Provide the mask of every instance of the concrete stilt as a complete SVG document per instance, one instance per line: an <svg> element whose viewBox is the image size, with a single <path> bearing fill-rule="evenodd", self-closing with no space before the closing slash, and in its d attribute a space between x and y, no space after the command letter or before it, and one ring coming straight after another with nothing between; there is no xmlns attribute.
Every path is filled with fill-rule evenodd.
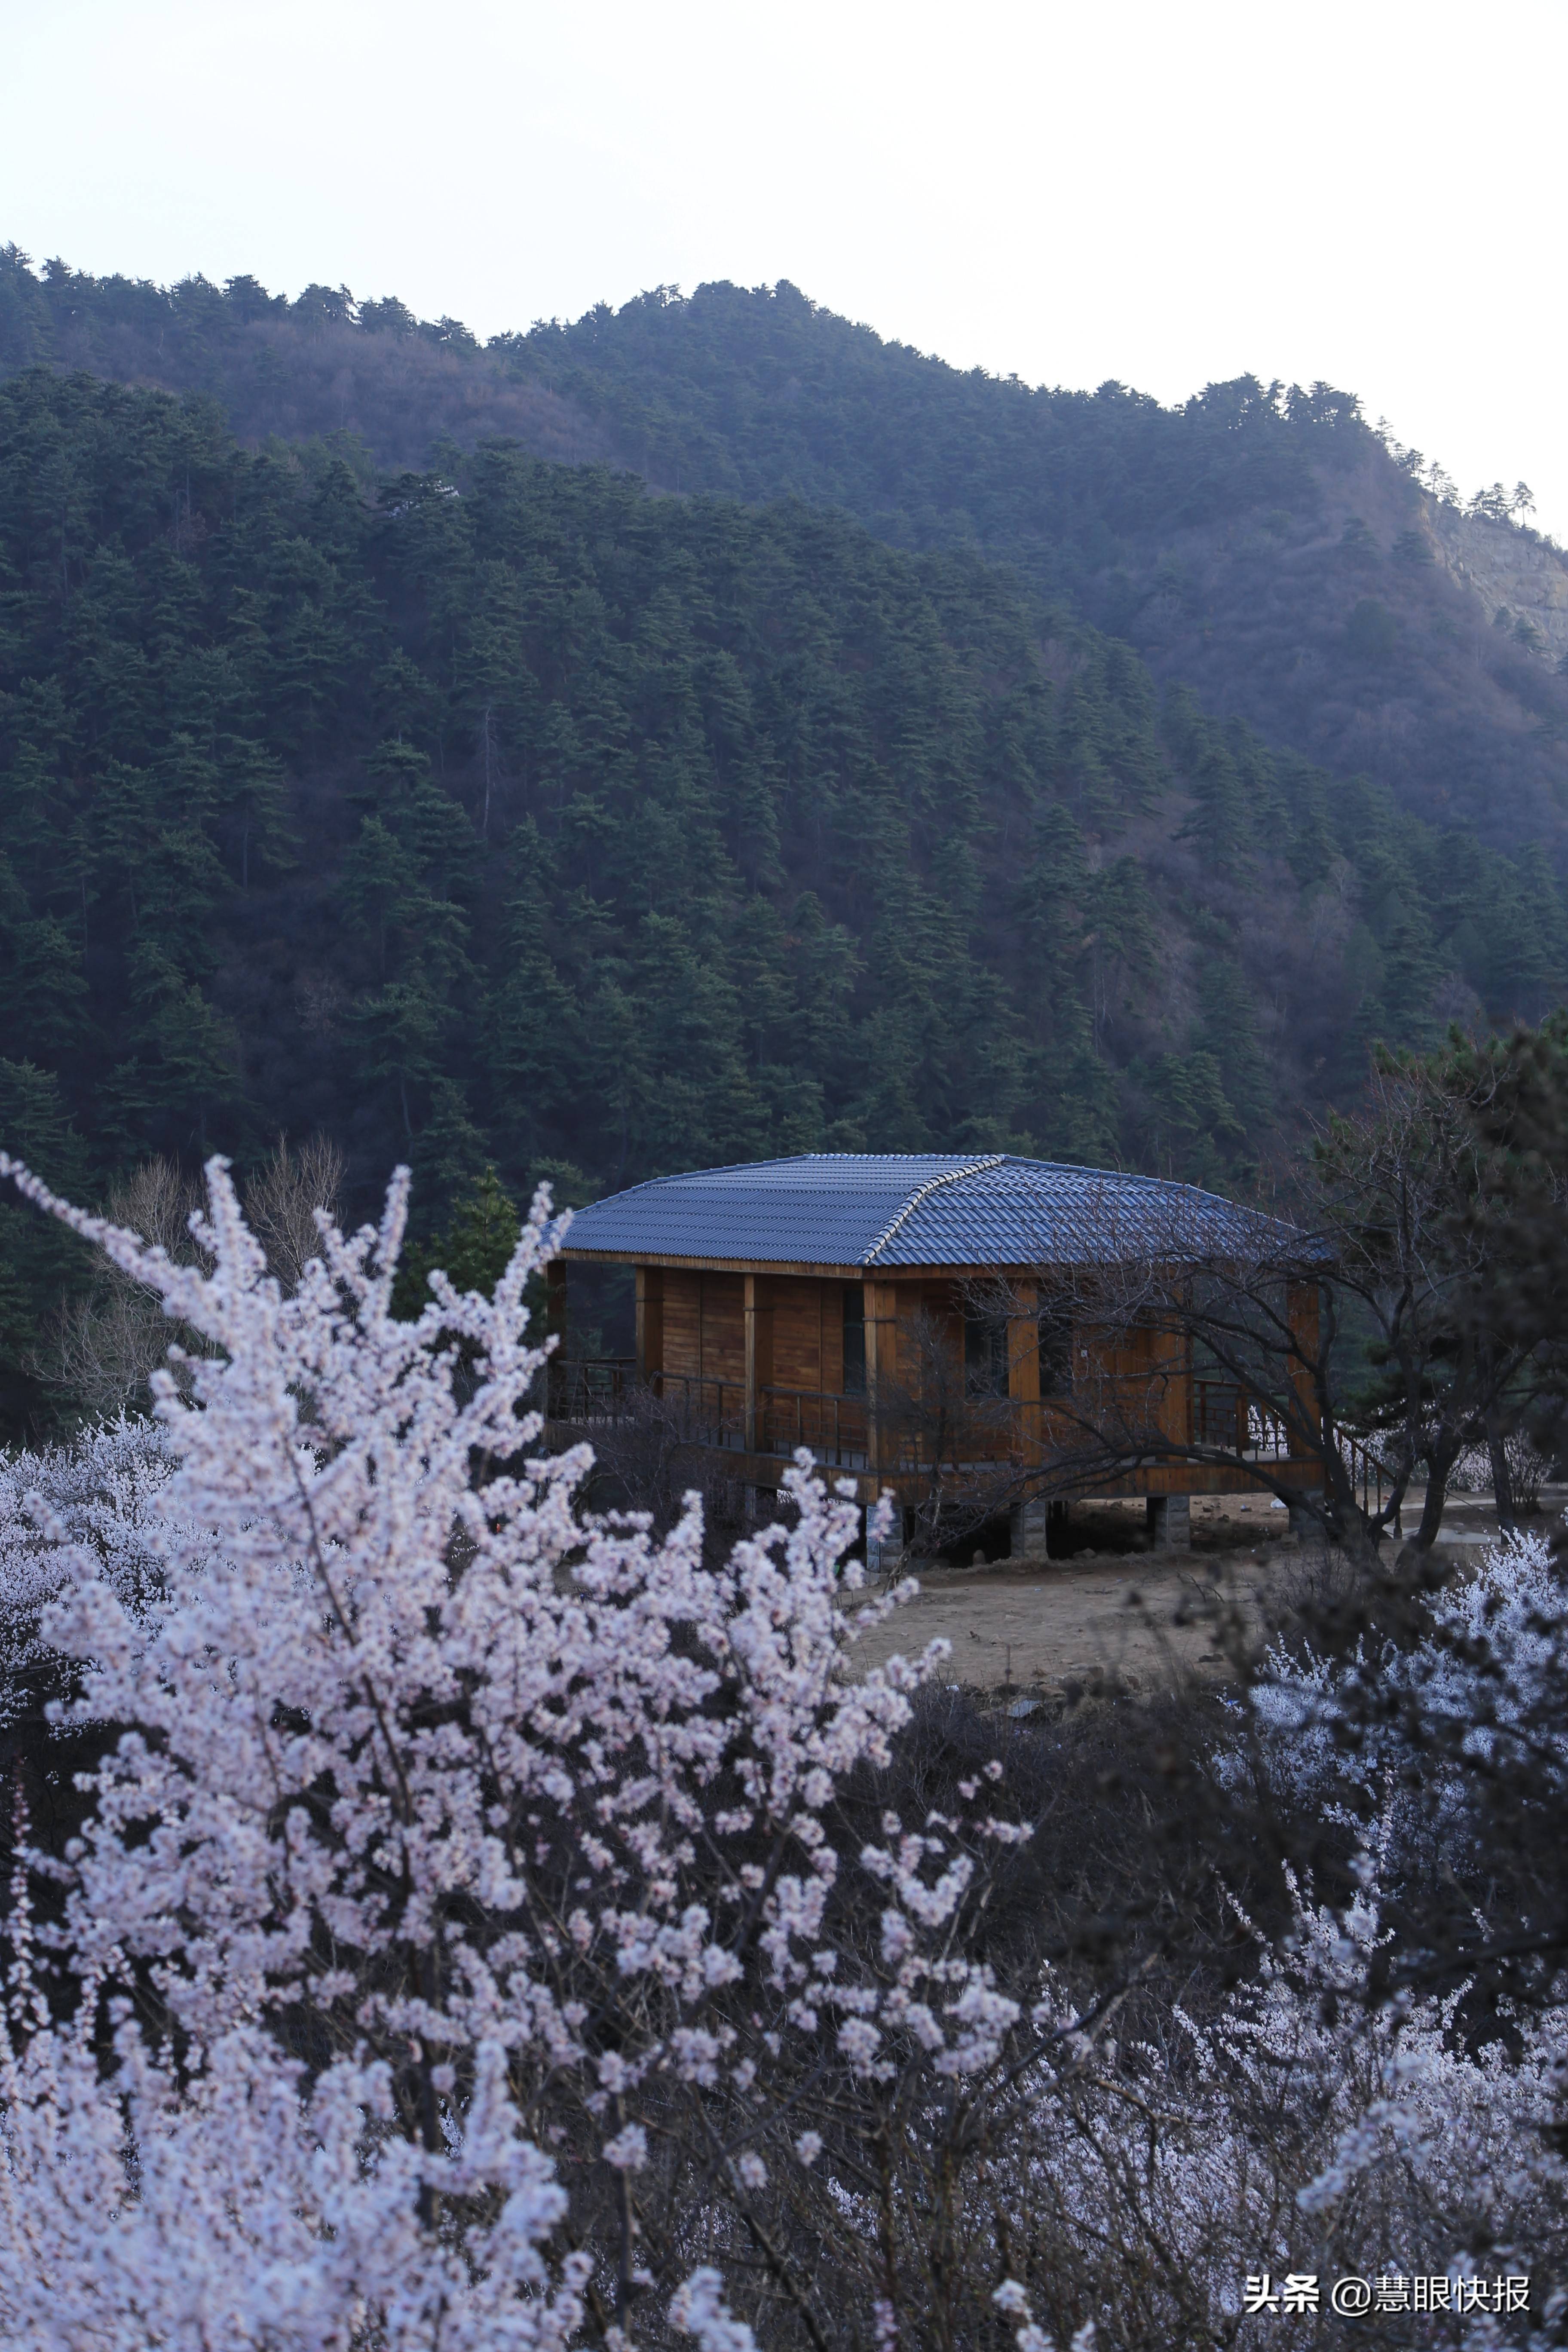
<svg viewBox="0 0 1568 2352"><path fill-rule="evenodd" d="M1191 1542L1190 1496L1184 1495L1152 1496L1147 1498L1147 1523L1152 1545L1157 1549L1189 1549Z"/></svg>
<svg viewBox="0 0 1568 2352"><path fill-rule="evenodd" d="M1010 1557L1016 1563L1036 1565L1045 1563L1050 1556L1049 1533L1053 1506L1044 1497L1028 1499L1013 1507L1010 1516Z"/></svg>
<svg viewBox="0 0 1568 2352"><path fill-rule="evenodd" d="M1300 1543L1308 1543L1315 1540L1320 1532L1319 1525L1308 1508L1300 1503L1292 1502L1288 1505L1289 1532Z"/></svg>

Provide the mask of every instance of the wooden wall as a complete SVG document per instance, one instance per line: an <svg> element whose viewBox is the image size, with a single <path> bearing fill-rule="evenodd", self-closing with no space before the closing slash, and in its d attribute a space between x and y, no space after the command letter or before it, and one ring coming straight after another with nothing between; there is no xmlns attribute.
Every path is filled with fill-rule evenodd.
<svg viewBox="0 0 1568 2352"><path fill-rule="evenodd" d="M638 1358L642 1370L725 1383L724 1410L740 1412L750 1383L759 1417L766 1388L842 1396L845 1283L836 1279L639 1267L637 1275ZM1072 1332L1072 1380L1085 1413L1121 1420L1128 1434L1153 1423L1178 1444L1190 1436L1193 1392L1187 1352L1173 1336L1153 1330L1111 1333L1080 1323ZM921 1349L910 1326L919 1311L938 1321L962 1365L963 1339L962 1286L916 1276L898 1280L877 1276L863 1285L868 1382L911 1398L921 1386ZM1016 1436L1026 1455L1083 1442L1072 1415L1039 1395L1037 1327L1027 1310L1015 1320L1009 1332L1009 1392L1017 1412ZM1142 1467L1136 1475L1140 1490L1177 1491L1229 1483L1225 1473L1173 1463ZM1306 1287L1289 1302L1308 1355L1315 1339L1316 1294ZM1308 1403L1311 1379L1303 1363L1294 1376ZM753 1444L757 1421L747 1412L745 1443Z"/></svg>
<svg viewBox="0 0 1568 2352"><path fill-rule="evenodd" d="M773 1316L772 1381L779 1387L838 1393L842 1378L843 1285L839 1282L776 1276L757 1286Z"/></svg>
<svg viewBox="0 0 1568 2352"><path fill-rule="evenodd" d="M660 1326L661 1360L656 1363L649 1350L645 1369L742 1384L745 1371L744 1276L726 1273L699 1273L680 1268L662 1271Z"/></svg>
<svg viewBox="0 0 1568 2352"><path fill-rule="evenodd" d="M639 1328L644 1369L740 1383L745 1377L747 1285L751 1283L757 1376L762 1384L839 1395L843 1381L844 1284L835 1280L649 1268L639 1275ZM1184 1435L1187 1401L1184 1367L1170 1359L1168 1339L1151 1331L1107 1335L1082 1325L1072 1335L1074 1383L1088 1388L1102 1383L1120 1391L1130 1413L1150 1412L1173 1438ZM883 1376L911 1388L918 1385L921 1352L909 1326L918 1312L940 1327L960 1362L963 1346L963 1305L956 1285L913 1279L865 1285L871 1318L881 1334ZM1010 1392L1018 1402L1038 1399L1038 1366L1033 1321L1020 1317L1010 1333ZM1049 1429L1049 1402L1042 1407L1044 1426Z"/></svg>
<svg viewBox="0 0 1568 2352"><path fill-rule="evenodd" d="M1080 1411L1097 1418L1108 1431L1122 1423L1130 1434L1141 1428L1157 1429L1173 1443L1184 1443L1190 1433L1192 1406L1189 1351L1177 1337L1153 1328L1109 1332L1086 1324L1074 1327L1071 1347L1073 1384ZM1069 1445L1082 1439L1069 1414L1053 1415L1048 1400L1039 1407L1044 1443ZM1038 1394L1037 1357L1034 1393Z"/></svg>
<svg viewBox="0 0 1568 2352"><path fill-rule="evenodd" d="M745 1370L746 1284L751 1283L758 1383L838 1395L843 1384L844 1285L841 1281L650 1268L639 1271L640 1362L643 1370L742 1382Z"/></svg>

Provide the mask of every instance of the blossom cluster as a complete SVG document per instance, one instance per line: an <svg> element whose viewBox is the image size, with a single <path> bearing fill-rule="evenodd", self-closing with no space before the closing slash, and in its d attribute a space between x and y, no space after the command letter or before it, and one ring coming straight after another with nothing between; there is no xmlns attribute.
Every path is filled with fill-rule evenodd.
<svg viewBox="0 0 1568 2352"><path fill-rule="evenodd" d="M37 1453L0 1459L0 1726L68 1685L71 1670L42 1633L45 1612L62 1598L71 1579L67 1561L90 1551L130 1618L142 1621L162 1591L161 1546L166 1523L161 1502L177 1465L166 1432L154 1423L121 1420Z"/></svg>
<svg viewBox="0 0 1568 2352"><path fill-rule="evenodd" d="M1028 2254L1027 2284L1009 2271L993 2300L1016 2323L1020 2352L1040 2352L1054 2341L1033 2315L1060 2269L1075 2275L1079 2303L1106 2315L1105 2340L1133 2346L1226 2342L1247 2347L1276 2341L1244 2284L1263 2271L1297 2279L1362 2270L1374 2278L1438 2269L1459 2279L1481 2268L1542 2269L1551 2282L1563 2249L1565 2169L1553 2147L1568 2068L1568 2016L1562 2007L1502 2015L1489 2040L1463 2028L1460 1991L1369 2002L1372 1958L1387 1941L1374 1851L1362 1855L1357 1895L1337 1911L1292 1884L1289 1929L1273 1942L1237 1915L1258 1964L1222 2000L1161 2008L1130 2032L1068 2035L1018 2079L1019 2102L988 2149L986 2190L1008 2226L986 2249L992 2272ZM1568 2301L1543 2285L1531 2312L1478 2322L1467 2346L1526 2352L1551 2342Z"/></svg>
<svg viewBox="0 0 1568 2352"><path fill-rule="evenodd" d="M1377 1803L1418 1739L1440 1810L1455 1814L1472 1774L1526 1756L1540 1801L1556 1803L1568 1790L1568 1739L1560 1702L1568 1654L1568 1602L1546 1535L1531 1530L1502 1535L1485 1548L1474 1567L1431 1597L1418 1639L1362 1639L1348 1658L1275 1641L1264 1656L1261 1674L1246 1696L1246 1713L1258 1736L1265 1769L1281 1790L1328 1806L1347 1821ZM1235 1777L1241 1751L1233 1748L1220 1768Z"/></svg>

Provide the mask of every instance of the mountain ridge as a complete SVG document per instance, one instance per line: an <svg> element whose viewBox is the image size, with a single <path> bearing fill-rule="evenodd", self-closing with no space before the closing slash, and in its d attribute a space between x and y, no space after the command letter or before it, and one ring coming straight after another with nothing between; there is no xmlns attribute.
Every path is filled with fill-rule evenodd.
<svg viewBox="0 0 1568 2352"><path fill-rule="evenodd" d="M458 321L421 322L395 300L355 306L346 290L311 287L291 305L246 279L164 289L48 267L40 279L12 247L0 256L0 374L33 360L220 397L241 441L357 432L376 465L417 467L499 436L553 462L620 465L670 495L706 490L756 503L793 495L854 513L879 537L914 551L967 545L1014 568L1036 593L1135 644L1160 679L1188 683L1215 717L1240 715L1274 742L1344 774L1367 772L1429 823L1461 822L1504 848L1541 842L1560 871L1568 866L1568 684L1554 666L1568 645L1568 564L1548 541L1507 520L1500 492L1489 494L1493 515L1468 516L1422 485L1444 477L1368 425L1352 394L1238 379L1171 409L1114 383L1079 394L963 372L825 311L794 288L667 289L479 345ZM1516 579L1534 572L1540 601L1521 603Z"/></svg>

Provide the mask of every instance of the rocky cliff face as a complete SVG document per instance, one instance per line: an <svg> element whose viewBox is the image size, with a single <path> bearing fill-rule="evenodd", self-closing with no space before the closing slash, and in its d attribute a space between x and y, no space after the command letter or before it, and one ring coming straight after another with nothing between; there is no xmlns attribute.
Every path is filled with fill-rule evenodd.
<svg viewBox="0 0 1568 2352"><path fill-rule="evenodd" d="M1568 656L1568 557L1536 535L1501 522L1464 515L1453 508L1428 500L1426 517L1436 553L1454 579L1476 594L1491 623L1554 667Z"/></svg>

